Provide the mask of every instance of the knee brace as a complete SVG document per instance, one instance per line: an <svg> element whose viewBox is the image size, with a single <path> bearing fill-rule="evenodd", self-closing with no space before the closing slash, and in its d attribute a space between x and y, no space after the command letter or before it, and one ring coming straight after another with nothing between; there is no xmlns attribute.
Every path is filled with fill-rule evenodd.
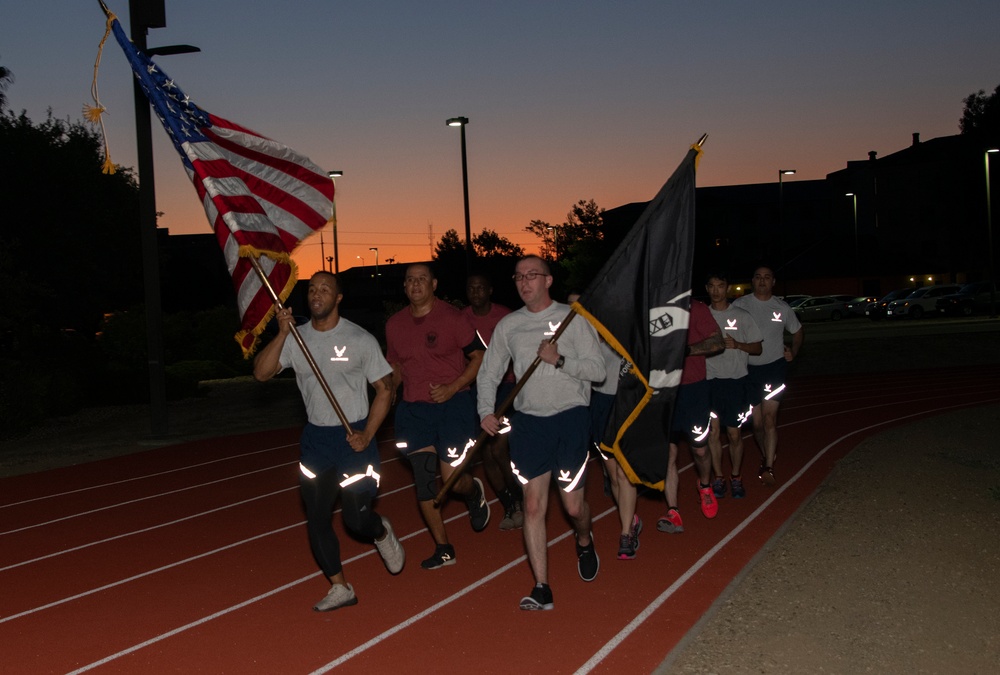
<svg viewBox="0 0 1000 675"><path fill-rule="evenodd" d="M437 490L437 469L438 459L435 452L419 452L409 456L409 460L414 473L414 479L418 501L429 501L435 498Z"/></svg>

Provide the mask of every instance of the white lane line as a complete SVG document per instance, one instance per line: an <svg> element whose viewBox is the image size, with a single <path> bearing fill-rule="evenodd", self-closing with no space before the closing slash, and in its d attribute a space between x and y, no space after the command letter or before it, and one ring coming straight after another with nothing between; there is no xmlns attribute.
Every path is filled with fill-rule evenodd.
<svg viewBox="0 0 1000 675"><path fill-rule="evenodd" d="M201 483L117 503L85 511L79 512L42 522L6 531L0 533L0 537L36 528L50 525L80 517L159 498L205 487L281 468L290 465L299 463L296 461L272 466Z"/></svg>
<svg viewBox="0 0 1000 675"><path fill-rule="evenodd" d="M57 493L50 494L7 504L0 505L0 509L9 508L54 498L61 497L93 490L116 486L131 482L149 479L206 466L213 464L265 453L292 447L299 444L293 443L280 446L276 446L242 454L229 456L195 464L143 475Z"/></svg>

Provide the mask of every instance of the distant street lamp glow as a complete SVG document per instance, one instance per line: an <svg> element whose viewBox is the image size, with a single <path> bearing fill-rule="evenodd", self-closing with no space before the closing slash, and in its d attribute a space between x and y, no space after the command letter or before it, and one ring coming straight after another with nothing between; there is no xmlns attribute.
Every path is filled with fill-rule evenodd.
<svg viewBox="0 0 1000 675"><path fill-rule="evenodd" d="M379 262L378 247L370 247L369 250L375 252L375 281L376 295L378 295L379 287Z"/></svg>

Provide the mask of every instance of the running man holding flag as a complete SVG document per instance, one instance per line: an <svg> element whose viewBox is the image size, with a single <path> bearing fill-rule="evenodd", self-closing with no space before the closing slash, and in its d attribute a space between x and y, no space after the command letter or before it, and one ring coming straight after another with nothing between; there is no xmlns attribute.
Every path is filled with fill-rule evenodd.
<svg viewBox="0 0 1000 675"><path fill-rule="evenodd" d="M591 383L605 379L605 369L596 332L585 320L567 325L557 343L549 341L571 312L569 306L554 301L549 294L553 279L548 264L538 256L527 256L517 263L513 278L524 307L502 318L496 327L478 377L478 407L482 428L490 435L498 434L502 425L494 414L496 390L511 359L519 381L537 357L541 361L531 377L524 381L516 398L509 443L512 467L524 490L524 537L526 552L536 583L530 594L519 602L523 610L553 610L553 595L548 583L546 516L552 474L556 475L560 499L575 532L579 574L584 581L592 581L600 570L591 532L591 511L583 492L586 465L589 454L589 409Z"/></svg>
<svg viewBox="0 0 1000 675"><path fill-rule="evenodd" d="M346 431L299 345L287 339L295 320L290 309L275 305L279 333L254 359L254 377L266 382L290 366L295 371L297 384L305 402L308 420L300 441L300 489L306 512L308 536L313 555L331 585L327 595L314 606L315 611L329 611L358 603L354 589L345 579L340 556L340 545L330 523L335 502L340 495L345 526L363 538L373 540L389 572L397 575L404 565L405 553L388 519L375 512L372 506L378 488L380 464L375 435L387 415L392 400L392 371L374 337L355 323L339 316L339 305L343 297L336 275L326 271L314 273L309 283L308 298L311 321L297 329L353 428ZM374 386L376 396L369 409L367 384Z"/></svg>

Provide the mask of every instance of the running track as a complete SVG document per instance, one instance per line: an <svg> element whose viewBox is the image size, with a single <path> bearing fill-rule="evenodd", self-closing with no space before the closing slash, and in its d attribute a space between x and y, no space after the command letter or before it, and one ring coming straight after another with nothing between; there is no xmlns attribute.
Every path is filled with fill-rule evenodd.
<svg viewBox="0 0 1000 675"><path fill-rule="evenodd" d="M660 500L640 497L639 512L646 526L636 560L616 561L618 521L611 501L603 495L600 470L589 470L586 487L602 569L590 585L579 580L570 530L553 495L549 517L550 577L555 599L554 612L521 612L516 604L533 584L519 532L499 532L495 499L490 526L481 534L472 533L463 505L444 506L459 564L436 571L421 570L418 562L433 551L417 512L411 474L387 438L381 442L383 469L378 509L391 518L409 556L404 572L392 578L371 546L345 536L339 513L333 521L341 538L346 574L358 593L360 605L321 615L310 610L327 588L309 553L297 489L297 429L194 442L79 466L0 480L0 668L4 673L267 672L279 673L364 672L650 672L657 667L761 548L818 487L837 462L866 437L924 416L1000 400L995 384L1000 366L878 375L801 378L793 381L781 410L777 488L762 488L754 477L759 462L755 444L749 441L743 470L749 493L745 500L721 499L719 516L710 522L700 514L689 461L681 474L681 507L687 531L676 536L657 532L654 524L664 508Z"/></svg>

